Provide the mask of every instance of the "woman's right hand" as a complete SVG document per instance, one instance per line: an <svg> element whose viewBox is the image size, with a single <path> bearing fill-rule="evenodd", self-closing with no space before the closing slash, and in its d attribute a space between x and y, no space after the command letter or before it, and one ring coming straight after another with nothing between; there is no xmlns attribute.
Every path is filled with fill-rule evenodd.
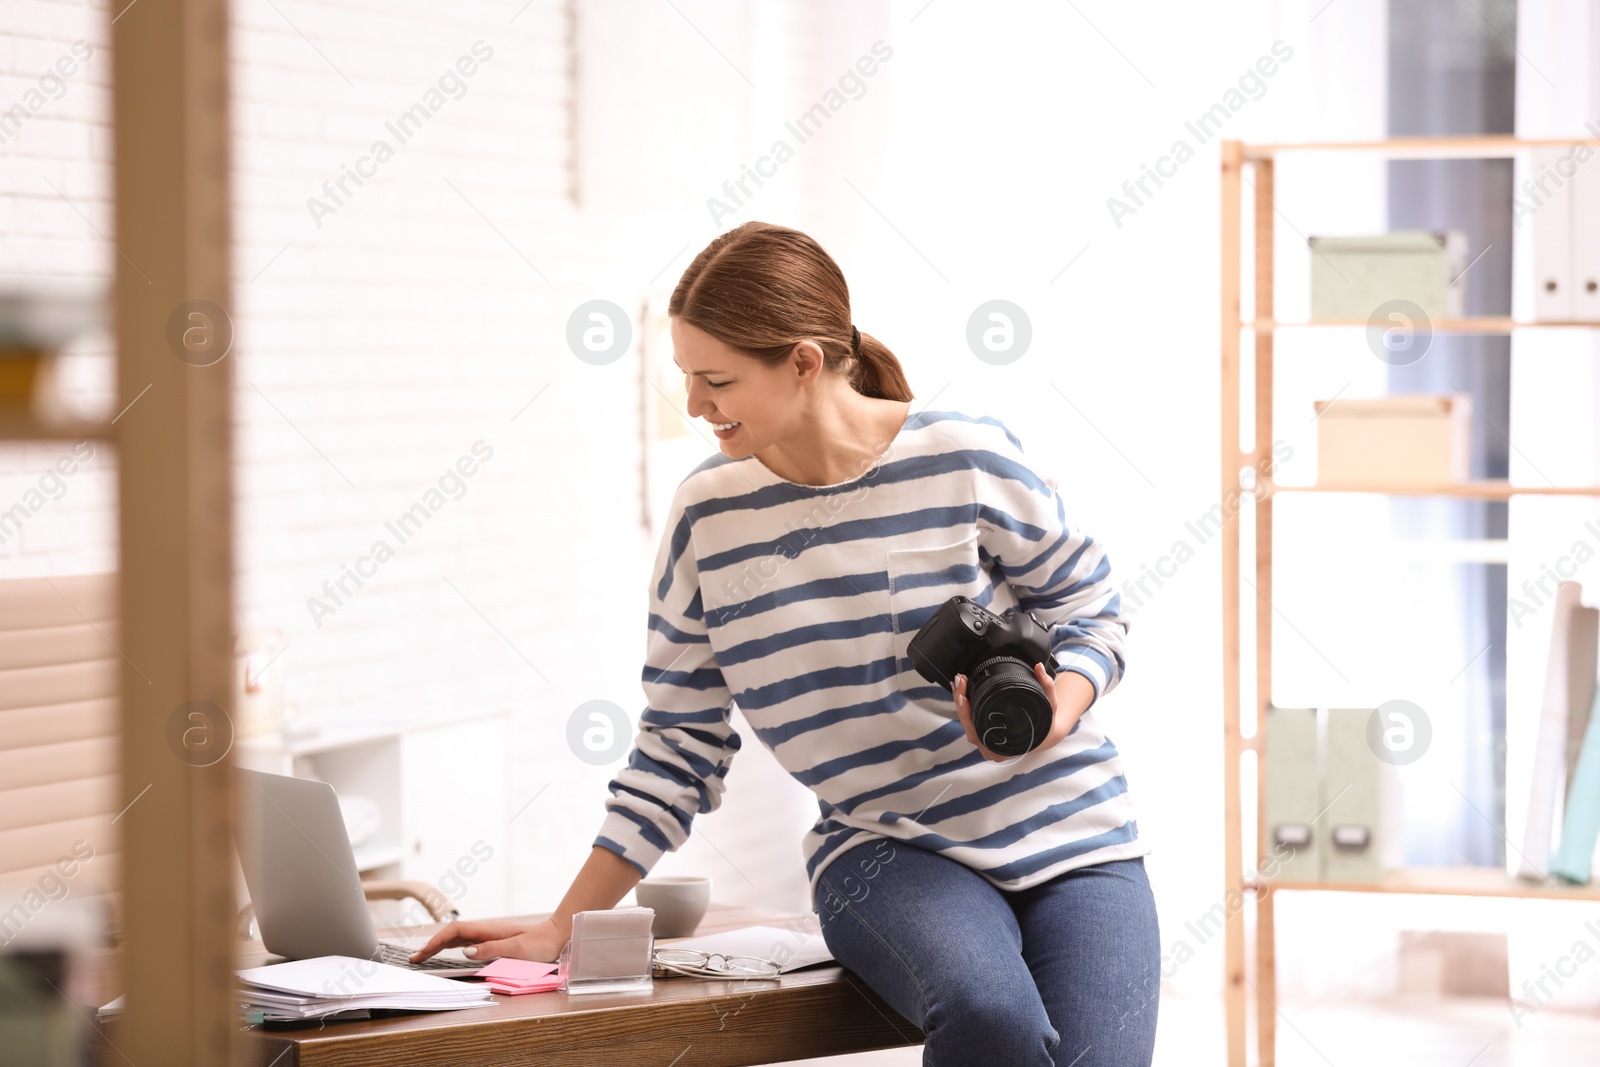
<svg viewBox="0 0 1600 1067"><path fill-rule="evenodd" d="M465 947L464 954L470 958L487 960L501 956L533 961L556 962L569 937L548 918L532 923L521 923L502 920L456 921L447 924L410 958L412 962L421 962L445 948Z"/></svg>

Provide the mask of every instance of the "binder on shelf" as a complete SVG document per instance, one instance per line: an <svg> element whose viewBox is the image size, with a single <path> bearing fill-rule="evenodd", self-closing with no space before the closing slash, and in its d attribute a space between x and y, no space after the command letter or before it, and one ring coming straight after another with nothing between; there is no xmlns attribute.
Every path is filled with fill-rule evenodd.
<svg viewBox="0 0 1600 1067"><path fill-rule="evenodd" d="M1570 191L1571 228L1569 232L1571 317L1578 321L1600 322L1600 242L1595 235L1600 234L1600 169L1590 161L1579 165L1568 187Z"/></svg>
<svg viewBox="0 0 1600 1067"><path fill-rule="evenodd" d="M1597 676L1600 672L1600 610L1579 604L1572 611L1568 621L1566 670L1567 676L1567 720L1564 767L1565 796L1570 798L1581 750L1585 746L1588 726L1592 719L1592 708L1597 694Z"/></svg>
<svg viewBox="0 0 1600 1067"><path fill-rule="evenodd" d="M1265 722L1266 762L1265 806L1269 839L1266 843L1267 853L1276 859L1276 878L1288 881L1321 882L1323 875L1319 842L1327 824L1318 820L1321 798L1318 752L1317 709L1268 707Z"/></svg>
<svg viewBox="0 0 1600 1067"><path fill-rule="evenodd" d="M1532 208L1532 246L1533 304L1535 321L1552 322L1571 321L1575 316L1571 281L1573 272L1572 228L1573 224L1571 187L1569 183L1554 187L1542 201ZM1559 174L1558 164L1567 150L1560 147L1535 148L1530 152L1529 178L1536 183L1542 174Z"/></svg>
<svg viewBox="0 0 1600 1067"><path fill-rule="evenodd" d="M1318 823L1326 829L1319 839L1323 877L1331 883L1374 882L1380 878L1379 831L1381 814L1380 781L1381 762L1368 744L1367 727L1374 709L1329 708L1325 746L1326 766L1322 787L1322 813Z"/></svg>
<svg viewBox="0 0 1600 1067"><path fill-rule="evenodd" d="M1589 727L1585 732L1580 755L1568 786L1560 843L1550 868L1553 875L1576 884L1587 884L1591 878L1592 862L1597 842L1600 838L1600 729L1595 729L1596 715L1592 711L1588 718Z"/></svg>
<svg viewBox="0 0 1600 1067"><path fill-rule="evenodd" d="M1578 644L1573 636L1594 635L1600 623L1596 610L1580 604L1581 586L1575 582L1561 582L1551 606L1551 635L1539 725L1534 749L1530 793L1517 873L1520 878L1544 882L1548 876L1557 802L1565 775L1575 670L1580 675L1594 664L1596 654L1592 644Z"/></svg>

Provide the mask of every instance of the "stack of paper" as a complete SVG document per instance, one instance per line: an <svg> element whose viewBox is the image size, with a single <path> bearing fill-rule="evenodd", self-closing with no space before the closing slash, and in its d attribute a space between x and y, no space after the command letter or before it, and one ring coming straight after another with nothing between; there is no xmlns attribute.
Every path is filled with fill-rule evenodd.
<svg viewBox="0 0 1600 1067"><path fill-rule="evenodd" d="M299 1020L375 1010L434 1011L491 1006L494 1002L486 986L453 981L431 974L345 956L328 956L239 970L239 1001L250 1022ZM122 1007L122 997L99 1009L101 1020L117 1016Z"/></svg>
<svg viewBox="0 0 1600 1067"><path fill-rule="evenodd" d="M501 957L479 970L478 976L486 981L493 992L505 995L515 995L558 990L561 981L556 964Z"/></svg>
<svg viewBox="0 0 1600 1067"><path fill-rule="evenodd" d="M481 986L453 981L436 975L350 957L327 956L238 971L240 993L246 1012L259 1013L267 1020L307 1019L344 1011L381 1009L388 1010L433 1011L487 1006L493 1003L488 991Z"/></svg>

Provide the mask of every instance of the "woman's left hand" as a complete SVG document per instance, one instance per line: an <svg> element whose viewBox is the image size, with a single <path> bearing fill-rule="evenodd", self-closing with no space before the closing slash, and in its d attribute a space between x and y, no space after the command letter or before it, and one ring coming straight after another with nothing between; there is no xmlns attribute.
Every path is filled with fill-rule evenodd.
<svg viewBox="0 0 1600 1067"><path fill-rule="evenodd" d="M1069 734L1094 698L1093 685L1082 675L1075 671L1061 670L1053 679L1041 664L1035 664L1034 675L1050 700L1054 711L1052 726L1042 743L1031 751L1036 752L1050 748ZM954 681L953 691L959 716L968 740L978 747L986 759L996 762L1019 758L996 754L984 746L974 727L970 703L967 698L967 677L959 674Z"/></svg>

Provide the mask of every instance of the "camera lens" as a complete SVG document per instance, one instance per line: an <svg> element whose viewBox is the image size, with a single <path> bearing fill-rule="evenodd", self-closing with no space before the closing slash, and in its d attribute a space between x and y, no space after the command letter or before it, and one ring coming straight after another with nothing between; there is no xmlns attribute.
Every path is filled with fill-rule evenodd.
<svg viewBox="0 0 1600 1067"><path fill-rule="evenodd" d="M968 691L974 727L983 745L993 752L1007 756L1024 754L1042 743L1053 722L1053 707L1029 664L1013 656L997 656L982 662L970 673Z"/></svg>

